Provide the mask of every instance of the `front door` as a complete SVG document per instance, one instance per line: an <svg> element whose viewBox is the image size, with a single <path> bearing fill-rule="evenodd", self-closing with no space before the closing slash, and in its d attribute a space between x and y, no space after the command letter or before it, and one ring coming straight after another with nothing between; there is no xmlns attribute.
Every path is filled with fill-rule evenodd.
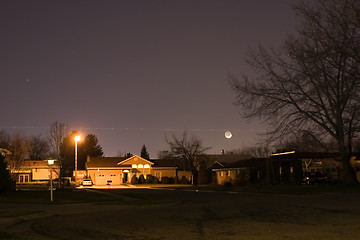
<svg viewBox="0 0 360 240"><path fill-rule="evenodd" d="M127 172L123 172L123 183L127 183L128 181L128 173Z"/></svg>

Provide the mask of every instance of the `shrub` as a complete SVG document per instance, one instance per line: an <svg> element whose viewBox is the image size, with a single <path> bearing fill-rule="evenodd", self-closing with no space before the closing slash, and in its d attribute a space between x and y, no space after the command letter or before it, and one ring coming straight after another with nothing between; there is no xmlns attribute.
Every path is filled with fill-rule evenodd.
<svg viewBox="0 0 360 240"><path fill-rule="evenodd" d="M154 177L154 182L152 183L159 184L160 182L160 181L158 177Z"/></svg>
<svg viewBox="0 0 360 240"><path fill-rule="evenodd" d="M155 177L150 174L147 174L146 177L146 182L147 184L151 184L154 183L155 179Z"/></svg>
<svg viewBox="0 0 360 240"><path fill-rule="evenodd" d="M133 175L131 179L131 184L138 184L138 182L139 182L137 177L135 176L137 175Z"/></svg>
<svg viewBox="0 0 360 240"><path fill-rule="evenodd" d="M189 184L189 183L188 179L184 176L182 176L182 178L180 180L180 184Z"/></svg>
<svg viewBox="0 0 360 240"><path fill-rule="evenodd" d="M175 180L174 177L169 177L169 182L170 184L174 184Z"/></svg>
<svg viewBox="0 0 360 240"><path fill-rule="evenodd" d="M177 176L174 178L174 184L179 184L179 180Z"/></svg>
<svg viewBox="0 0 360 240"><path fill-rule="evenodd" d="M169 184L170 182L170 181L169 177L161 177L161 183L164 184Z"/></svg>
<svg viewBox="0 0 360 240"><path fill-rule="evenodd" d="M144 184L146 182L145 178L143 174L141 174L138 179L138 183L140 184Z"/></svg>
<svg viewBox="0 0 360 240"><path fill-rule="evenodd" d="M244 174L237 174L234 182L234 185L243 185L247 184L246 178Z"/></svg>

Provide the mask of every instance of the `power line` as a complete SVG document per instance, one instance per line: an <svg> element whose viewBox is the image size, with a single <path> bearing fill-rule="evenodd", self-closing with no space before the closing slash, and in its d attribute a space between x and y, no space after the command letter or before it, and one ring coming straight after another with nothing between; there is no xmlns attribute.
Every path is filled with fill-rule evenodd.
<svg viewBox="0 0 360 240"><path fill-rule="evenodd" d="M145 128L139 127L135 128L125 127L83 127L79 126L77 127L66 127L70 129L85 130L93 130L114 131L160 131L165 131L163 132L170 131L193 131L208 132L227 131L229 130L235 132L254 132L265 131L261 129L245 129L217 128ZM0 129L50 129L50 127L34 126L3 126L5 127L0 127Z"/></svg>

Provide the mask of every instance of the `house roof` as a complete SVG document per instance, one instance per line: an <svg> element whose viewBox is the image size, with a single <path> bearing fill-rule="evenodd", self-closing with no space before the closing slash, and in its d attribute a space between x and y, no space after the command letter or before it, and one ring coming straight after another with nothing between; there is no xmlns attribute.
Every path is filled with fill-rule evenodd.
<svg viewBox="0 0 360 240"><path fill-rule="evenodd" d="M128 158L124 157L89 157L87 160L87 167L90 168L94 168L113 167L118 167L118 163L123 161Z"/></svg>
<svg viewBox="0 0 360 240"><path fill-rule="evenodd" d="M170 159L154 159L150 161L154 163L153 167L177 167L175 161Z"/></svg>
<svg viewBox="0 0 360 240"><path fill-rule="evenodd" d="M19 163L20 168L24 169L25 168L49 168L49 166L47 160L23 160L25 161L21 161L21 163ZM58 161L55 161L53 167L59 167L59 165ZM14 160L9 161L10 166L11 165L15 164Z"/></svg>
<svg viewBox="0 0 360 240"><path fill-rule="evenodd" d="M147 162L151 165L155 164L154 163L148 160L143 158L136 155L133 156L122 161L117 164L119 165L123 165L127 162L131 162L133 160L140 160L146 162Z"/></svg>
<svg viewBox="0 0 360 240"><path fill-rule="evenodd" d="M200 159L203 159L211 165L207 168L215 169L213 168L222 167L218 164L224 165L242 160L253 158L249 155L238 154L234 154L230 153L232 154L207 154L199 156Z"/></svg>
<svg viewBox="0 0 360 240"><path fill-rule="evenodd" d="M207 169L216 169L220 168L224 166L224 164L217 161L214 162L207 167Z"/></svg>
<svg viewBox="0 0 360 240"><path fill-rule="evenodd" d="M266 162L266 158L253 158L249 159L245 159L229 163L222 166L220 164L218 168L212 168L215 170L227 169L246 168L258 167L259 166L263 163Z"/></svg>
<svg viewBox="0 0 360 240"><path fill-rule="evenodd" d="M176 163L172 160L166 159L157 159L147 160L142 158L135 155L134 156L129 158L123 157L89 157L87 161L87 167L90 168L110 168L115 167L113 168L124 167L131 167L131 164L125 164L129 161L133 160L134 158L138 158L149 163L152 167L176 167Z"/></svg>
<svg viewBox="0 0 360 240"><path fill-rule="evenodd" d="M271 158L276 159L299 159L310 158L314 159L319 158L331 158L338 159L340 156L340 154L335 152L330 153L328 152L299 152L293 151L295 152L287 152L288 154L275 153L271 155Z"/></svg>

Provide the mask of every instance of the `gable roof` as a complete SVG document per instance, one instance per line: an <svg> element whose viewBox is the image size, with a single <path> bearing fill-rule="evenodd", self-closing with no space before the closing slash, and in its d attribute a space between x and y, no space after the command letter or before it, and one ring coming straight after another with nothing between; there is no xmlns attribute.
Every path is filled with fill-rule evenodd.
<svg viewBox="0 0 360 240"><path fill-rule="evenodd" d="M126 165L127 162L130 162L134 160L138 160L146 162L151 165L155 164L154 163L144 158L137 156L139 155L135 155L131 157L129 157L129 158L122 161L117 164L120 165Z"/></svg>
<svg viewBox="0 0 360 240"><path fill-rule="evenodd" d="M155 164L153 162L143 158L136 155L135 155L122 161L117 164L120 165L124 165L128 162L131 162L133 160L137 160L144 161L151 165Z"/></svg>
<svg viewBox="0 0 360 240"><path fill-rule="evenodd" d="M212 169L221 168L225 165L224 164L217 161L214 162L207 167L207 169Z"/></svg>
<svg viewBox="0 0 360 240"><path fill-rule="evenodd" d="M133 156L129 158L123 157L88 157L87 162L87 168L111 168L130 167L130 169L132 164L131 161L134 160L139 160L152 166L153 167L163 168L167 167L171 168L175 168L177 167L175 161L170 159L156 159L148 160L140 157L136 155Z"/></svg>

